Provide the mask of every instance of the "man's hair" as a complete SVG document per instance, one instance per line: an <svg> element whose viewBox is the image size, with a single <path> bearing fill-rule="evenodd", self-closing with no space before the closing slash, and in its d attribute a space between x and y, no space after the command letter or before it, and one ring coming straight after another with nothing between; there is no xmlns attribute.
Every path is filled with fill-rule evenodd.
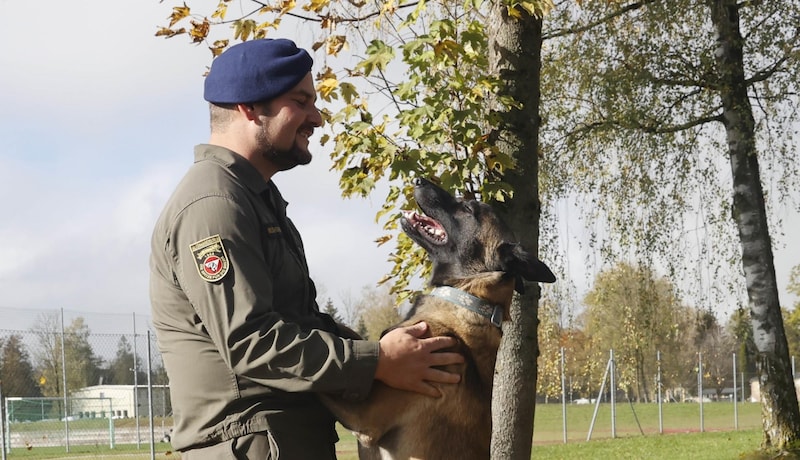
<svg viewBox="0 0 800 460"><path fill-rule="evenodd" d="M233 119L233 116L236 110L236 104L219 104L209 103L210 123L211 132L220 132L224 131Z"/></svg>

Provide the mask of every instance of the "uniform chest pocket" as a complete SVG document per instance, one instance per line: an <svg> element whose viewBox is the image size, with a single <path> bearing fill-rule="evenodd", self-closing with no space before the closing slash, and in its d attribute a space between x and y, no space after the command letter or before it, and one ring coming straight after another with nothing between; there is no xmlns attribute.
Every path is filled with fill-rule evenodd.
<svg viewBox="0 0 800 460"><path fill-rule="evenodd" d="M286 262L286 257L289 257L287 244L284 233L281 228L277 223L273 224L268 223L263 225L261 235L264 259L267 264L274 268L282 266Z"/></svg>
<svg viewBox="0 0 800 460"><path fill-rule="evenodd" d="M262 240L265 262L271 267L272 275L275 281L288 278L292 279L299 276L302 277L305 270L297 253L291 235L284 231L282 227L277 224L266 224L262 232Z"/></svg>

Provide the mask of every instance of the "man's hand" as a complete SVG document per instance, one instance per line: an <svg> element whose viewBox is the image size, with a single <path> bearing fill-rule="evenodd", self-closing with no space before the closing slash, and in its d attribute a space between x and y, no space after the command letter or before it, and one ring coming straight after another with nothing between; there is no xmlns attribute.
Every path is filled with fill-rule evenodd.
<svg viewBox="0 0 800 460"><path fill-rule="evenodd" d="M460 382L460 375L433 368L433 366L440 366L463 363L464 359L461 354L450 352L438 352L436 351L458 344L455 338L443 336L423 338L428 332L427 323L421 322L411 326L393 329L380 339L380 355L376 372L375 378L394 388L421 393L433 397L441 397L441 392L430 383L444 383L451 384Z"/></svg>

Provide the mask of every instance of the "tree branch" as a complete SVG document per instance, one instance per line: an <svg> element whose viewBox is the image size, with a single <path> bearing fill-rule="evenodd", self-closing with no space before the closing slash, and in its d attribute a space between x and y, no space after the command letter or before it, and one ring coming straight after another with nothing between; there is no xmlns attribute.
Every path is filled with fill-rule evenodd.
<svg viewBox="0 0 800 460"><path fill-rule="evenodd" d="M636 10L648 4L655 2L659 0L642 0L642 1L630 4L599 19L584 26L566 29L562 29L546 34L542 34L542 41L546 40L583 32L591 29L610 20L628 13L628 12Z"/></svg>
<svg viewBox="0 0 800 460"><path fill-rule="evenodd" d="M712 114L706 116L694 119L682 124L661 126L644 124L637 121L607 120L586 124L570 132L568 136L577 135L583 133L587 133L593 130L608 127L615 127L630 130L639 131L650 134L669 134L684 131L711 122L722 122L722 114Z"/></svg>
<svg viewBox="0 0 800 460"><path fill-rule="evenodd" d="M284 13L285 15L305 21L314 22L321 22L328 20L337 23L357 23L378 16L383 12L380 11L374 11L363 16L346 18L342 16L326 15L320 15L316 17L311 17L289 12ZM250 16L260 11L265 8L274 8L265 3L255 0L250 0L261 7L237 19L228 21L221 21L220 24L231 23ZM396 7L398 10L417 6L420 1L415 1L413 2L401 4Z"/></svg>

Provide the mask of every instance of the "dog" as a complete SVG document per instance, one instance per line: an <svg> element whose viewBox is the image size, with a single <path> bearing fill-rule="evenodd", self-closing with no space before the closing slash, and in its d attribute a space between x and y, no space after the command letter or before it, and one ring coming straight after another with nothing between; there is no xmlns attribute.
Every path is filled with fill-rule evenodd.
<svg viewBox="0 0 800 460"><path fill-rule="evenodd" d="M531 281L554 282L555 277L549 268L520 245L507 225L501 221L488 204L472 200L459 200L428 180L416 179L414 195L422 214L407 210L401 218L402 230L425 251L433 264L429 284L434 288L430 293L417 298L401 326L426 321L433 336L452 336L459 340L454 350L465 357L465 363L446 367L448 371L461 374L460 384L437 385L443 397L435 398L395 389L376 381L365 402L350 402L326 396L323 400L343 426L355 433L359 441L360 459L488 459L490 455L492 386L496 356L501 338L501 324L506 318L515 288L521 288L521 278Z"/></svg>

